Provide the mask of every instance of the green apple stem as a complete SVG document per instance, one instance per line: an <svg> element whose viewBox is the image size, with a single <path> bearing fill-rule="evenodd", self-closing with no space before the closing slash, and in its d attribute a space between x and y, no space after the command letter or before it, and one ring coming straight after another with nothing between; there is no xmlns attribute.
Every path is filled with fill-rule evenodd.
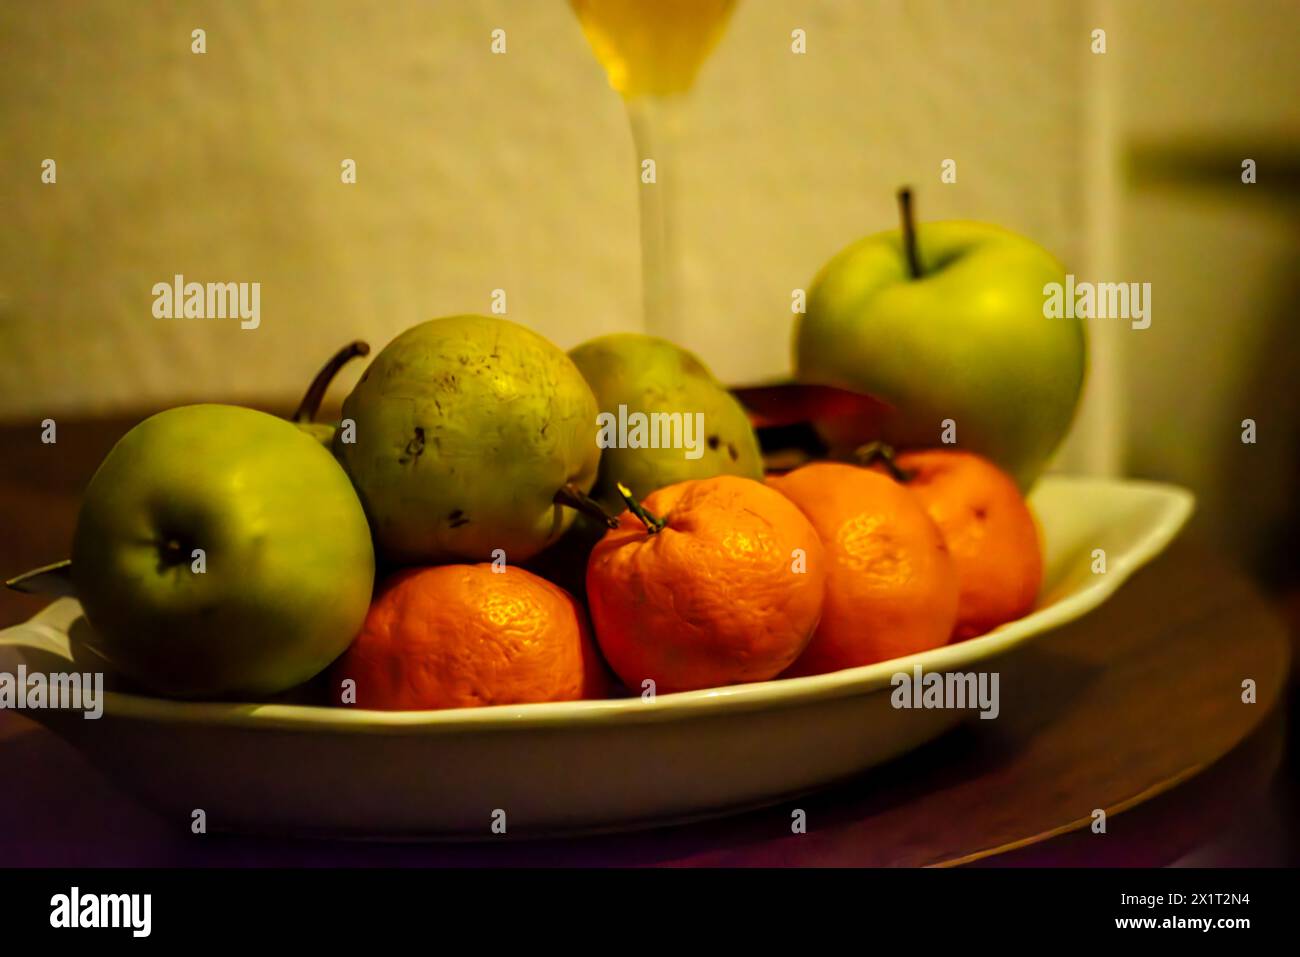
<svg viewBox="0 0 1300 957"><path fill-rule="evenodd" d="M655 516L647 510L637 501L630 489L621 483L617 483L617 490L629 508L645 526L649 534L656 534L666 525L666 519Z"/></svg>
<svg viewBox="0 0 1300 957"><path fill-rule="evenodd" d="M356 340L343 347L325 364L315 376L290 420L295 423L305 423L313 421L327 390L341 368L354 358L368 355L371 350L367 342Z"/></svg>
<svg viewBox="0 0 1300 957"><path fill-rule="evenodd" d="M617 528L619 523L617 518L611 515L594 499L576 485L572 483L567 483L554 494L553 503L572 508L601 522L608 528Z"/></svg>
<svg viewBox="0 0 1300 957"><path fill-rule="evenodd" d="M862 466L869 467L880 462L893 479L901 484L905 484L915 477L915 472L901 468L896 461L895 450L887 444L881 441L874 441L858 447L853 454L854 459Z"/></svg>
<svg viewBox="0 0 1300 957"><path fill-rule="evenodd" d="M910 187L903 187L898 192L897 196L898 200L903 244L908 264L911 279L920 279L922 274L917 246L912 198L912 193Z"/></svg>

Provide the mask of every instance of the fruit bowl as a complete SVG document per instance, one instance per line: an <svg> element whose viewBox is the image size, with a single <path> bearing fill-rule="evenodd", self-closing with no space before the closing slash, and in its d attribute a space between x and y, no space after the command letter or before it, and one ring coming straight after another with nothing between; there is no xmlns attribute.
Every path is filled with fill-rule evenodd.
<svg viewBox="0 0 1300 957"><path fill-rule="evenodd" d="M713 816L781 800L834 783L906 753L976 714L973 710L897 709L891 703L896 673L997 671L997 658L1030 639L1041 638L1097 607L1175 538L1193 509L1193 496L1182 488L1147 482L1048 476L1029 497L1044 532L1045 582L1035 612L983 636L903 658L834 673L659 696L438 711L381 712L280 703L186 703L108 690L98 721L67 710L27 712L81 749L105 774L182 828L202 808L210 830L386 839L490 839L503 817L510 836L628 829ZM0 672L95 670L79 650L87 626L75 599L61 598L26 623L0 632ZM1096 548L1105 552L1105 572L1096 573Z"/></svg>

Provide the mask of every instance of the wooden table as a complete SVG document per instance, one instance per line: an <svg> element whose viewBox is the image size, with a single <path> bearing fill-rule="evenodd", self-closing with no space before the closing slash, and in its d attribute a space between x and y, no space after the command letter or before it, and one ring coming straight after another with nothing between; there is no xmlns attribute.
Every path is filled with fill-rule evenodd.
<svg viewBox="0 0 1300 957"><path fill-rule="evenodd" d="M1179 859L1238 818L1270 785L1282 756L1289 647L1287 632L1268 603L1208 548L1185 539L1128 583L1114 599L1082 621L1022 648L1001 662L1002 715L996 722L972 722L928 747L842 786L796 802L807 812L808 834L790 834L790 804L703 824L599 838L461 845L375 845L191 835L174 829L103 779L68 745L19 714L0 714L0 865L638 864L707 865L947 865L973 863L1165 864ZM135 419L60 423L56 445L42 445L37 425L0 428L0 573L10 574L66 556L79 493L103 455ZM0 628L29 617L44 600L8 593L0 595ZM1242 682L1250 677L1259 688L1255 705L1241 702ZM1092 833L1092 812L1107 810L1106 834Z"/></svg>

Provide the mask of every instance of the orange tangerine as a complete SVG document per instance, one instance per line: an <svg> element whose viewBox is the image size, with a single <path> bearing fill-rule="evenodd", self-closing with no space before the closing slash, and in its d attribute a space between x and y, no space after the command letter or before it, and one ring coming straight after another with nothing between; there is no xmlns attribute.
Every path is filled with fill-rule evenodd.
<svg viewBox="0 0 1300 957"><path fill-rule="evenodd" d="M333 693L338 699L344 678L355 681L355 706L383 710L420 710L568 700L600 696L605 681L581 607L566 591L519 567L458 564L407 570L388 580L373 603L360 633L334 667Z"/></svg>
<svg viewBox="0 0 1300 957"><path fill-rule="evenodd" d="M942 532L957 569L960 596L953 640L961 640L982 634L1032 611L1044 574L1039 532L1034 517L1014 481L990 461L970 452L938 449L898 453L894 462L907 476L904 484L917 497Z"/></svg>
<svg viewBox="0 0 1300 957"><path fill-rule="evenodd" d="M611 667L629 689L642 692L648 679L658 692L682 691L774 678L797 659L811 637L821 612L826 567L822 546L810 523L789 500L756 480L726 475L674 484L654 492L596 545L588 564L587 593L598 643ZM649 529L635 511L645 513Z"/></svg>
<svg viewBox="0 0 1300 957"><path fill-rule="evenodd" d="M787 497L805 513L824 543L828 567L825 603L821 621L806 651L789 671L792 676L823 673L904 656L946 644L951 633L957 612L957 575L942 536L914 495L888 477L871 470L847 464L818 462L769 479L767 483Z"/></svg>

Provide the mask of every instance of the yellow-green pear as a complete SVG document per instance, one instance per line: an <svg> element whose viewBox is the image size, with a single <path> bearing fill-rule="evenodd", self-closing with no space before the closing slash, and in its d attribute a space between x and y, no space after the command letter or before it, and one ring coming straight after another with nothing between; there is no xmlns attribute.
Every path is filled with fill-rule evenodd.
<svg viewBox="0 0 1300 957"><path fill-rule="evenodd" d="M763 466L758 440L743 408L695 355L664 339L632 332L600 336L573 349L569 354L591 386L600 407L602 456L599 480L593 494L607 509L622 510L616 483L624 483L638 500L659 488L682 481L729 474L762 480Z"/></svg>
<svg viewBox="0 0 1300 957"><path fill-rule="evenodd" d="M426 321L400 334L378 354L343 404L344 421L351 420L354 442L336 434L334 446L365 506L382 558L394 565L492 561L522 562L559 538L571 523L595 480L601 453L596 442L597 403L581 373L561 349L526 327L504 319L478 315L459 315Z"/></svg>

